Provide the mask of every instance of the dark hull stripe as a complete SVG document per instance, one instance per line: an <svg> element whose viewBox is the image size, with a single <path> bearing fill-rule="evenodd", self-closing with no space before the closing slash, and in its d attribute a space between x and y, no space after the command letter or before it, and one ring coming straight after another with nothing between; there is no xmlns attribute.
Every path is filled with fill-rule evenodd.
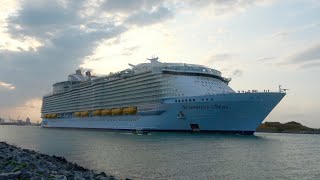
<svg viewBox="0 0 320 180"><path fill-rule="evenodd" d="M208 130L192 131L191 129L189 130L175 130L157 129L143 129L144 131L155 132L186 132L191 133L189 132L198 133L208 133L227 134L234 134L249 135L253 135L255 131L238 131L214 130ZM103 128L85 128L67 127L47 127L42 126L43 128L47 128L66 129L71 129L82 130L86 130L105 131L127 131L132 132L137 130L135 129L121 129Z"/></svg>

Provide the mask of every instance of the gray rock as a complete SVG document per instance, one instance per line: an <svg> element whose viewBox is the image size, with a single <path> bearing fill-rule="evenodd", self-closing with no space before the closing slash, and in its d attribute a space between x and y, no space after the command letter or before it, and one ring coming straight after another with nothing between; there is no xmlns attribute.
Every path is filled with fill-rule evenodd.
<svg viewBox="0 0 320 180"><path fill-rule="evenodd" d="M13 157L11 156L13 155L8 154L8 157L5 158L4 161L11 161Z"/></svg>
<svg viewBox="0 0 320 180"><path fill-rule="evenodd" d="M99 173L98 175L105 177L106 177L106 174L103 172Z"/></svg>
<svg viewBox="0 0 320 180"><path fill-rule="evenodd" d="M90 170L76 164L68 162L64 157L51 156L39 153L32 150L22 149L15 146L10 145L6 143L0 142L0 180L5 179L28 179L33 180L52 179L63 180L68 179L83 180L88 179L92 180L97 179L104 180L117 179L113 176L109 176L104 172L97 174Z"/></svg>
<svg viewBox="0 0 320 180"><path fill-rule="evenodd" d="M40 176L34 176L29 179L31 180L41 180L43 178Z"/></svg>
<svg viewBox="0 0 320 180"><path fill-rule="evenodd" d="M50 172L47 168L43 167L38 167L37 172L40 174L48 174Z"/></svg>
<svg viewBox="0 0 320 180"><path fill-rule="evenodd" d="M55 180L67 180L67 177L63 175L53 175Z"/></svg>
<svg viewBox="0 0 320 180"><path fill-rule="evenodd" d="M86 179L96 179L94 178L98 175L96 174L92 171L87 171L83 173L83 177Z"/></svg>
<svg viewBox="0 0 320 180"><path fill-rule="evenodd" d="M73 174L69 174L68 176L67 174L67 179L72 179L73 180L74 178Z"/></svg>
<svg viewBox="0 0 320 180"><path fill-rule="evenodd" d="M83 180L84 178L81 172L75 171L74 174L74 179L77 180Z"/></svg>
<svg viewBox="0 0 320 180"><path fill-rule="evenodd" d="M0 179L16 179L20 178L20 177L22 173L19 171L16 172L5 173L1 173L0 175Z"/></svg>
<svg viewBox="0 0 320 180"><path fill-rule="evenodd" d="M12 171L16 168L15 167L13 164L9 164L5 166L2 171L7 173L12 172L14 172Z"/></svg>
<svg viewBox="0 0 320 180"><path fill-rule="evenodd" d="M31 179L29 178L34 177L34 173L32 172L22 172L21 176L19 177L22 179Z"/></svg>
<svg viewBox="0 0 320 180"><path fill-rule="evenodd" d="M69 171L65 170L61 170L60 172L59 170L59 174L62 174L66 176L73 174Z"/></svg>
<svg viewBox="0 0 320 180"><path fill-rule="evenodd" d="M27 164L27 168L28 167L32 170L34 170L38 167L33 163L31 162Z"/></svg>
<svg viewBox="0 0 320 180"><path fill-rule="evenodd" d="M110 178L103 176L99 175L95 177L97 178L95 179L100 180L109 180Z"/></svg>
<svg viewBox="0 0 320 180"><path fill-rule="evenodd" d="M21 158L20 158L19 154L16 154L14 155L12 160L13 160L19 163L21 162Z"/></svg>
<svg viewBox="0 0 320 180"><path fill-rule="evenodd" d="M52 164L53 165L47 167L52 171L58 171L59 169L57 166Z"/></svg>

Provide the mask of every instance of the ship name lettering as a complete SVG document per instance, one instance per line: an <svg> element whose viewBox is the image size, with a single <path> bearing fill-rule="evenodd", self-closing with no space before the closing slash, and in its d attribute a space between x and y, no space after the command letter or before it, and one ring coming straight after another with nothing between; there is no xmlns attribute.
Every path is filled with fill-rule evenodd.
<svg viewBox="0 0 320 180"><path fill-rule="evenodd" d="M188 110L201 110L216 109L228 109L230 108L226 105L219 104L216 104L212 105L201 105L189 106L183 105L183 109Z"/></svg>

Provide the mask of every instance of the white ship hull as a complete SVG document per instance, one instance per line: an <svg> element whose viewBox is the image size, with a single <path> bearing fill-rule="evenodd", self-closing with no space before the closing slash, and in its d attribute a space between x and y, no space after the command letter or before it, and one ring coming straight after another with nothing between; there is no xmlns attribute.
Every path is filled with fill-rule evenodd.
<svg viewBox="0 0 320 180"><path fill-rule="evenodd" d="M133 131L141 129L151 131L180 131L221 132L227 132L249 134L253 134L257 128L266 117L286 94L285 93L234 93L203 96L191 97L184 97L183 100L190 100L187 102L176 102L177 99L166 99L161 106L156 109L152 109L148 112L139 112L135 115L100 116L62 118L52 119L43 119L42 127L51 128L84 128L95 129L124 130Z"/></svg>

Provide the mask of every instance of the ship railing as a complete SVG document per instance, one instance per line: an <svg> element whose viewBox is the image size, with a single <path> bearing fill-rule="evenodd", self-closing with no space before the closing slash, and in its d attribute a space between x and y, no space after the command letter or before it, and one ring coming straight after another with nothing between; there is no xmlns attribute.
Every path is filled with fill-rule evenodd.
<svg viewBox="0 0 320 180"><path fill-rule="evenodd" d="M221 76L221 72L217 70L208 68L207 67L195 66L191 66L187 65L189 66L173 66L159 67L164 70L169 70L185 72L198 72L202 73L211 74L218 76Z"/></svg>
<svg viewBox="0 0 320 180"><path fill-rule="evenodd" d="M266 89L262 91L254 90L238 90L237 93L274 93L275 92L286 93L286 90L289 90L287 89L279 89L279 91L272 91L268 89Z"/></svg>
<svg viewBox="0 0 320 180"><path fill-rule="evenodd" d="M260 91L256 90L238 90L237 93L257 93ZM264 92L266 92L265 89Z"/></svg>

